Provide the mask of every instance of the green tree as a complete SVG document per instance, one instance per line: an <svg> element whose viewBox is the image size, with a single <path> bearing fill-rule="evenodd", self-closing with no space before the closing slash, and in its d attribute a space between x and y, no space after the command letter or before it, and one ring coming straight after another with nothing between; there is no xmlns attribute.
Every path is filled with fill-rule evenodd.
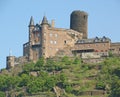
<svg viewBox="0 0 120 97"><path fill-rule="evenodd" d="M7 79L5 75L0 75L0 90L2 91L6 91L7 87L6 79Z"/></svg>
<svg viewBox="0 0 120 97"><path fill-rule="evenodd" d="M4 92L0 91L0 97L6 97Z"/></svg>
<svg viewBox="0 0 120 97"><path fill-rule="evenodd" d="M53 77L48 77L46 81L45 86L46 86L48 90L50 90L55 86L57 82L56 78L52 76Z"/></svg>
<svg viewBox="0 0 120 97"><path fill-rule="evenodd" d="M114 81L113 80L111 87L111 92L110 97L120 97L120 80L119 79Z"/></svg>
<svg viewBox="0 0 120 97"><path fill-rule="evenodd" d="M64 83L63 86L64 87L66 92L71 93L73 89L71 84L69 83Z"/></svg>
<svg viewBox="0 0 120 97"><path fill-rule="evenodd" d="M41 91L42 93L45 82L45 80L39 77L37 79L36 77L33 81L29 82L28 86L27 84L27 89L28 93L33 94L33 93L37 93Z"/></svg>
<svg viewBox="0 0 120 97"><path fill-rule="evenodd" d="M72 63L72 59L71 61L68 56L64 56L61 61L66 65L70 65Z"/></svg>
<svg viewBox="0 0 120 97"><path fill-rule="evenodd" d="M81 59L77 57L76 57L73 62L73 64L81 64Z"/></svg>
<svg viewBox="0 0 120 97"><path fill-rule="evenodd" d="M19 78L21 77L15 76L7 76L6 81L5 81L7 85L7 89L9 89L10 90L15 88L18 87L19 84L21 79Z"/></svg>
<svg viewBox="0 0 120 97"><path fill-rule="evenodd" d="M26 74L22 74L21 76L21 80L19 85L20 87L24 86L28 86L27 85L31 80L30 76Z"/></svg>
<svg viewBox="0 0 120 97"><path fill-rule="evenodd" d="M103 81L99 81L96 85L96 89L105 90L105 83Z"/></svg>
<svg viewBox="0 0 120 97"><path fill-rule="evenodd" d="M42 70L43 67L45 62L44 57L42 57L36 62L35 66L37 70Z"/></svg>
<svg viewBox="0 0 120 97"><path fill-rule="evenodd" d="M67 79L65 74L63 73L61 73L60 76L60 81L65 82L66 80Z"/></svg>
<svg viewBox="0 0 120 97"><path fill-rule="evenodd" d="M30 71L34 70L35 63L34 65L34 63L31 63L24 65L23 70L24 73L29 73Z"/></svg>
<svg viewBox="0 0 120 97"><path fill-rule="evenodd" d="M113 74L114 74L120 78L120 67L115 69L114 68Z"/></svg>
<svg viewBox="0 0 120 97"><path fill-rule="evenodd" d="M47 71L50 72L54 71L55 69L55 62L51 59L47 59L46 63L46 67L45 65Z"/></svg>

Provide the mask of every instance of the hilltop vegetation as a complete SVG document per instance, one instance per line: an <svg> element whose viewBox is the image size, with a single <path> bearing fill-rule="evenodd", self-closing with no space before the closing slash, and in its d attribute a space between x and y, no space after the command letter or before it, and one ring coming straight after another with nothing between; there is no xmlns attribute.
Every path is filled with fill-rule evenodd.
<svg viewBox="0 0 120 97"><path fill-rule="evenodd" d="M37 95L40 95L40 97L54 97L58 96L65 97L86 97L88 96L83 96L86 92L91 91L104 91L105 94L102 95L102 97L120 97L120 92L119 94L120 88L120 58L116 57L114 57L106 58L103 62L95 64L91 63L88 64L82 63L81 59L77 57L73 58L70 58L66 56L62 58L58 58L48 59L46 61L43 57L39 59L36 63L31 62L27 64L18 65L8 70L3 69L0 75L0 97L6 97L5 95L9 96L10 97L28 97L32 96L33 97L37 97ZM100 97L95 95L91 97Z"/></svg>

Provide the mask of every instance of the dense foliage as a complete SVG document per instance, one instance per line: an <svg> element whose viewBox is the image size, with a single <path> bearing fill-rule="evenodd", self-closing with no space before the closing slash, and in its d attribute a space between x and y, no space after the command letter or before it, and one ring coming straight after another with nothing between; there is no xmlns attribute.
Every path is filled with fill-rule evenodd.
<svg viewBox="0 0 120 97"><path fill-rule="evenodd" d="M5 93L11 97L14 95L17 97L21 97L26 95L30 95L43 93L45 92L46 94L51 92L52 94L54 87L58 86L61 90L64 89L65 93L63 91L63 95L62 97L69 94L69 97L70 97L70 94L72 95L71 97L73 97L73 95L79 95L81 92L91 90L93 89L102 90L106 91L109 95L111 97L120 97L120 58L113 57L107 58L101 63L97 64L85 64L81 63L81 59L77 57L75 58L70 58L66 56L65 56L61 58L47 59L45 60L43 57L41 58L35 63L32 62L21 66L22 70L21 72L16 73L16 75L13 73L11 73L12 69L7 72L9 73L3 74L1 72L0 77L0 97L5 97ZM52 96L49 95L49 97L54 97L54 93ZM6 71L7 70L3 70L2 72Z"/></svg>

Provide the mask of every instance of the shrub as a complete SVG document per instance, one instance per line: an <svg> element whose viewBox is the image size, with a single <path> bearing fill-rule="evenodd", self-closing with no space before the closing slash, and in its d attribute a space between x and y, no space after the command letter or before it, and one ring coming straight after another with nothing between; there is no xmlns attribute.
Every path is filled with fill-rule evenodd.
<svg viewBox="0 0 120 97"><path fill-rule="evenodd" d="M105 90L105 83L101 81L96 84L96 89Z"/></svg>

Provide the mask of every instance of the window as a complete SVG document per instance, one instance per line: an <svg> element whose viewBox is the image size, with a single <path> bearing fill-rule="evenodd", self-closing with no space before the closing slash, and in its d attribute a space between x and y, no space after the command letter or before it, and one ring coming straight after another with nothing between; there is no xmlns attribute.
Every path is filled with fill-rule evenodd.
<svg viewBox="0 0 120 97"><path fill-rule="evenodd" d="M86 19L86 16L84 14L84 19Z"/></svg>
<svg viewBox="0 0 120 97"><path fill-rule="evenodd" d="M53 41L51 39L50 43L53 44Z"/></svg>
<svg viewBox="0 0 120 97"><path fill-rule="evenodd" d="M50 33L50 37L52 37L52 33Z"/></svg>
<svg viewBox="0 0 120 97"><path fill-rule="evenodd" d="M55 44L58 42L54 41L54 45Z"/></svg>
<svg viewBox="0 0 120 97"><path fill-rule="evenodd" d="M56 48L56 51L58 51L58 48Z"/></svg>
<svg viewBox="0 0 120 97"><path fill-rule="evenodd" d="M44 33L44 36L46 36L46 33Z"/></svg>
<svg viewBox="0 0 120 97"><path fill-rule="evenodd" d="M66 44L66 40L65 39L64 44Z"/></svg>
<svg viewBox="0 0 120 97"><path fill-rule="evenodd" d="M59 35L55 34L55 38L56 37Z"/></svg>
<svg viewBox="0 0 120 97"><path fill-rule="evenodd" d="M93 40L96 42L98 42L98 39Z"/></svg>

